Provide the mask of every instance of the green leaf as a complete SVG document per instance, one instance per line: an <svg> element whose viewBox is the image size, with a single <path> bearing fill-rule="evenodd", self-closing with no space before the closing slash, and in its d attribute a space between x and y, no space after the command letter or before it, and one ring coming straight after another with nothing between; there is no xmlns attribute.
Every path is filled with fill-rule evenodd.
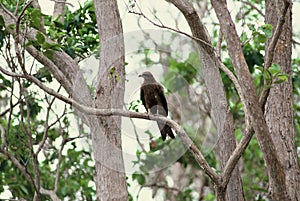
<svg viewBox="0 0 300 201"><path fill-rule="evenodd" d="M49 49L57 51L60 51L61 49L60 45L56 43L52 43L44 42L42 46L44 49Z"/></svg>
<svg viewBox="0 0 300 201"><path fill-rule="evenodd" d="M53 54L54 54L53 50L46 50L44 53L45 56L50 59L53 59Z"/></svg>
<svg viewBox="0 0 300 201"><path fill-rule="evenodd" d="M0 26L4 27L5 25L4 19L2 15L0 15Z"/></svg>
<svg viewBox="0 0 300 201"><path fill-rule="evenodd" d="M287 80L282 80L280 79L273 82L275 84L280 84L286 81Z"/></svg>
<svg viewBox="0 0 300 201"><path fill-rule="evenodd" d="M14 30L16 26L16 24L10 24L9 27L10 29Z"/></svg>
<svg viewBox="0 0 300 201"><path fill-rule="evenodd" d="M264 85L264 88L267 89L273 88L273 86L271 85Z"/></svg>
<svg viewBox="0 0 300 201"><path fill-rule="evenodd" d="M43 34L39 32L36 34L36 38L39 44L43 44L45 42L45 38Z"/></svg>
<svg viewBox="0 0 300 201"><path fill-rule="evenodd" d="M253 24L247 24L248 28L252 31L256 31L255 25Z"/></svg>
<svg viewBox="0 0 300 201"><path fill-rule="evenodd" d="M272 76L270 72L267 70L266 69L263 73L263 76L266 81L271 81L272 80Z"/></svg>
<svg viewBox="0 0 300 201"><path fill-rule="evenodd" d="M288 74L281 74L277 75L278 80L275 81L274 84L278 84L288 81L288 79L290 75Z"/></svg>
<svg viewBox="0 0 300 201"><path fill-rule="evenodd" d="M267 37L266 36L262 34L258 34L257 37L257 41L261 43L265 43L267 39Z"/></svg>
<svg viewBox="0 0 300 201"><path fill-rule="evenodd" d="M48 69L44 67L43 67L39 69L35 75L34 73L34 77L35 77L41 81L44 82L44 78L49 82L53 81L52 80L52 76Z"/></svg>
<svg viewBox="0 0 300 201"><path fill-rule="evenodd" d="M262 66L256 66L255 68L259 70L263 73L265 70Z"/></svg>
<svg viewBox="0 0 300 201"><path fill-rule="evenodd" d="M262 67L260 66L259 66L255 67L255 68L261 71L263 76L266 81L271 81L272 80L272 76L270 72Z"/></svg>
<svg viewBox="0 0 300 201"><path fill-rule="evenodd" d="M247 36L246 32L243 32L240 38L241 42L244 43L248 40L248 36Z"/></svg>
<svg viewBox="0 0 300 201"><path fill-rule="evenodd" d="M3 160L0 165L0 171L3 172L4 172L8 164L8 161L7 160Z"/></svg>
<svg viewBox="0 0 300 201"><path fill-rule="evenodd" d="M282 71L280 65L273 63L269 69L268 69L271 74L274 75L277 73L281 73Z"/></svg>
<svg viewBox="0 0 300 201"><path fill-rule="evenodd" d="M24 185L21 185L19 186L23 192L27 195L29 193L27 189Z"/></svg>
<svg viewBox="0 0 300 201"><path fill-rule="evenodd" d="M147 179L143 176L145 175L135 173L133 174L132 175L132 179L137 181L139 184L140 185L141 185L145 184L146 180Z"/></svg>
<svg viewBox="0 0 300 201"><path fill-rule="evenodd" d="M29 15L29 19L32 27L33 26L35 28L40 29L41 21L41 19L42 15L41 10L37 9L34 8L28 15Z"/></svg>
<svg viewBox="0 0 300 201"><path fill-rule="evenodd" d="M258 29L263 31L268 38L271 38L273 34L273 26L270 24L266 24L261 26L258 28Z"/></svg>

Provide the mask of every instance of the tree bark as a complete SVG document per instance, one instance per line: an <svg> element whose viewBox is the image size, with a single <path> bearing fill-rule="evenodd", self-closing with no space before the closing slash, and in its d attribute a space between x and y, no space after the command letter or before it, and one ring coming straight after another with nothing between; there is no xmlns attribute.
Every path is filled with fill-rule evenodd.
<svg viewBox="0 0 300 201"><path fill-rule="evenodd" d="M95 107L104 109L113 108L117 108L122 109L124 100L125 76L125 69L123 32L121 22L117 5L117 1L94 0L95 13L96 13L100 42L100 61L98 77L98 83L96 88ZM121 117L99 117L99 127L93 135L92 141L94 149L95 165L95 180L98 200L128 200L128 195L125 171L124 166L121 143Z"/></svg>
<svg viewBox="0 0 300 201"><path fill-rule="evenodd" d="M212 111L211 111L213 120L217 128L217 134L219 137L217 148L217 154L221 160L220 160L222 170L230 156L236 147L236 142L233 123L233 117L227 102L224 89L219 70L219 63L215 53L211 46L211 42L204 26L195 9L189 1L181 0L170 0L170 2L176 6L182 13L185 17L191 29L193 36L202 40L203 41L198 41L198 46L200 51L203 71L205 75L204 78L206 87L207 87L212 107ZM228 185L216 187L216 189L218 200L225 200L225 190L226 192L226 200L236 201L240 201L244 200L244 197L241 178L238 166L236 166L229 181Z"/></svg>
<svg viewBox="0 0 300 201"><path fill-rule="evenodd" d="M265 116L271 135L273 141L281 163L284 169L286 177L286 185L291 199L296 201L300 200L300 175L295 142L295 134L293 120L293 99L292 76L291 60L292 52L292 21L291 6L290 6L285 17L284 22L279 39L276 45L272 62L280 65L283 73L290 75L288 81L280 84L276 84L270 91L265 108ZM275 28L279 20L280 13L277 12L284 7L283 1L266 0L266 23L271 24ZM270 41L268 41L266 45L266 52L270 45ZM272 193L273 189L270 185L270 192Z"/></svg>
<svg viewBox="0 0 300 201"><path fill-rule="evenodd" d="M226 0L212 0L212 4L216 13L218 19L220 23L221 29L228 47L228 51L233 63L234 69L242 89L243 95L246 101L244 105L245 110L249 116L250 124L253 128L257 136L258 141L261 149L263 153L264 160L267 166L269 178L273 181L272 185L273 189L273 194L271 194L271 198L275 200L291 200L288 195L286 186L285 181L285 173L281 164L273 142L260 105L254 86L253 80L250 73L245 59L242 50L241 42L237 33L233 22L227 7L227 3Z"/></svg>
<svg viewBox="0 0 300 201"><path fill-rule="evenodd" d="M64 23L64 19L66 8L66 0L62 0L58 1L55 1L54 9L53 14L53 19L51 20L56 20L56 19L60 21L62 23ZM56 18L60 17L59 18L59 19Z"/></svg>

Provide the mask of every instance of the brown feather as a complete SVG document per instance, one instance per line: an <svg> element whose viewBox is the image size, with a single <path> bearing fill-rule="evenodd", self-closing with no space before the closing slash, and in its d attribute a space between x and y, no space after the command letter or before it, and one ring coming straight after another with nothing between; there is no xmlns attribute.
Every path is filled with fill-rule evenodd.
<svg viewBox="0 0 300 201"><path fill-rule="evenodd" d="M145 80L141 87L141 98L142 102L148 113L162 115L166 117L168 114L168 108L166 99L164 94L164 90L162 86L157 82L155 80L153 76L150 72L146 72L141 75ZM161 133L162 139L165 140L167 135L169 135L173 140L175 137L171 128L167 125L166 124L161 122L157 122L159 128Z"/></svg>

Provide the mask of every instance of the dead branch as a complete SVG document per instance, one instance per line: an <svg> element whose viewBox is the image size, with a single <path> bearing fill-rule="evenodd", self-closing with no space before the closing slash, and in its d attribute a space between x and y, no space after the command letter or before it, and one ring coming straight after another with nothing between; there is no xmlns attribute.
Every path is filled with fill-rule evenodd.
<svg viewBox="0 0 300 201"><path fill-rule="evenodd" d="M210 44L206 42L206 41L191 35L186 33L186 32L181 31L178 29L173 28L171 27L165 26L162 22L162 21L157 18L155 18L159 20L160 24L157 23L149 18L139 9L139 12L138 12L131 10L128 11L129 13L137 15L142 17L155 26L163 29L167 29L175 32L186 36L198 42L200 42L212 48L214 47Z"/></svg>

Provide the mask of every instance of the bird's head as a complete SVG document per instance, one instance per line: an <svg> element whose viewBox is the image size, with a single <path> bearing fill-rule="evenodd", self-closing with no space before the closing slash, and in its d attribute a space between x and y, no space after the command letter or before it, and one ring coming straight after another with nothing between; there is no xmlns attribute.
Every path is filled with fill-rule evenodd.
<svg viewBox="0 0 300 201"><path fill-rule="evenodd" d="M139 75L139 77L143 77L146 83L147 82L156 82L155 78L153 76L149 71L145 71L147 72L143 72L143 73Z"/></svg>

